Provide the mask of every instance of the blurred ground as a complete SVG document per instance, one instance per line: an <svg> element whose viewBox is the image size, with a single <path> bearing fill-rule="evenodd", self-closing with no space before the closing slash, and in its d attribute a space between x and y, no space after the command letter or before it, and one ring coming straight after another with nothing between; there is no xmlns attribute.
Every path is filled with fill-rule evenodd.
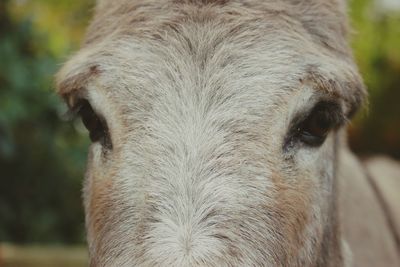
<svg viewBox="0 0 400 267"><path fill-rule="evenodd" d="M81 186L84 169L88 138L78 123L62 123L62 114L66 110L53 91L53 75L68 55L77 49L92 10L93 0L0 0L0 195L0 242L10 242L14 244L84 244L84 219L81 202ZM400 158L400 0L351 0L350 5L351 22L353 26L352 45L354 49L355 57L370 93L369 108L361 111L352 124L349 131L351 147L362 156L379 153ZM15 251L23 252L26 256L40 254L35 248L17 247ZM50 254L61 252L69 249L54 248ZM13 266L28 266L21 263ZM60 263L56 266L68 266Z"/></svg>
<svg viewBox="0 0 400 267"><path fill-rule="evenodd" d="M17 246L8 244L0 245L0 266L5 267L55 267L53 266L62 267L83 267L88 266L88 259L86 249L84 246L78 247L45 246Z"/></svg>

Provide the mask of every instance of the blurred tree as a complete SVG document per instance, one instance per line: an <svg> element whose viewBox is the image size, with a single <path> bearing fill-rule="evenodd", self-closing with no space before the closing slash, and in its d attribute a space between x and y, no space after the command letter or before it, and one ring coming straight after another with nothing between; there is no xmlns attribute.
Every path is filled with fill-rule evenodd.
<svg viewBox="0 0 400 267"><path fill-rule="evenodd" d="M9 5L12 16L18 19L27 18L33 23L35 30L46 34L47 39L45 44L48 50L58 57L61 58L77 48L80 42L90 15L95 0L37 0L33 1L23 0L12 0Z"/></svg>
<svg viewBox="0 0 400 267"><path fill-rule="evenodd" d="M60 117L63 107L60 101L51 89L52 77L57 67L56 59L49 50L46 37L35 32L30 20L14 20L10 15L9 1L1 0L0 5L0 169L0 241L22 242L83 242L83 214L81 204L80 191L85 161L85 153L88 142L78 134L72 124L60 123Z"/></svg>
<svg viewBox="0 0 400 267"><path fill-rule="evenodd" d="M351 146L355 152L366 155L381 153L387 154L400 159L400 41L400 10L395 8L400 6L393 1L352 0L351 5L351 14L353 27L355 31L353 38L353 45L355 56L368 89L369 93L369 106L368 111L360 114L350 129L350 142Z"/></svg>

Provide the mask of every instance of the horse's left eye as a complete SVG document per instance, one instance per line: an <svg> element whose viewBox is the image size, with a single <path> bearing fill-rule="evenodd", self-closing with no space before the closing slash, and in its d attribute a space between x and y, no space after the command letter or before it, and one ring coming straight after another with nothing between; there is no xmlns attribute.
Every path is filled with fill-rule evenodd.
<svg viewBox="0 0 400 267"><path fill-rule="evenodd" d="M330 117L327 113L322 110L314 110L306 119L306 120L301 123L298 129L298 138L305 144L311 146L320 146L325 140L330 130L335 127L335 123Z"/></svg>
<svg viewBox="0 0 400 267"><path fill-rule="evenodd" d="M288 149L293 147L297 144L302 144L308 147L318 147L322 145L330 132L340 126L345 120L339 104L338 103L322 101L318 103L306 116L300 115L293 121L284 142L284 149Z"/></svg>

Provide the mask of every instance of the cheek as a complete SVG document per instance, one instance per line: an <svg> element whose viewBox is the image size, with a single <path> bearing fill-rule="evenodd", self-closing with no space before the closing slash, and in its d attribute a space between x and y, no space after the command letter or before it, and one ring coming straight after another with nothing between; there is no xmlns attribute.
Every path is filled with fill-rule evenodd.
<svg viewBox="0 0 400 267"><path fill-rule="evenodd" d="M112 179L104 177L94 177L89 170L87 174L86 181L84 188L84 196L86 219L86 224L88 235L88 239L89 243L93 243L95 237L100 237L105 230L106 224L110 216L109 212L112 208L113 202L111 197L114 185Z"/></svg>
<svg viewBox="0 0 400 267"><path fill-rule="evenodd" d="M87 168L83 192L86 220L87 235L89 246L90 246L97 251L101 248L97 247L96 243L101 243L100 239L106 233L113 216L112 214L114 202L113 199L113 192L115 192L115 181L113 173L113 170L108 168L108 165L102 157L102 150L101 145L93 144L89 152Z"/></svg>
<svg viewBox="0 0 400 267"><path fill-rule="evenodd" d="M335 136L333 134L329 136L321 147L314 149L302 149L296 156L296 164L301 173L304 173L304 176L307 176L307 179L312 179L315 184L326 185L330 184L332 182L331 179L334 173L335 152L334 150Z"/></svg>
<svg viewBox="0 0 400 267"><path fill-rule="evenodd" d="M311 207L313 199L313 189L315 186L311 180L306 177L296 177L296 181L288 181L282 177L275 175L273 178L277 193L275 200L275 204L273 208L280 217L281 222L279 222L280 230L285 236L284 240L287 241L288 251L297 252L304 244L304 236L306 228L312 219L313 216ZM294 257L295 255L290 255Z"/></svg>

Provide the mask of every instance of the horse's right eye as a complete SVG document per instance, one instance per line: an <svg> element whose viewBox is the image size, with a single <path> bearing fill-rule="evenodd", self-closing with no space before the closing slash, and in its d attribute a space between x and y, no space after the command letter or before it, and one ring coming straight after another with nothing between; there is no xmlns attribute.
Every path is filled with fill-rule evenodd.
<svg viewBox="0 0 400 267"><path fill-rule="evenodd" d="M105 119L100 116L95 112L90 104L87 100L83 99L84 100L80 100L77 113L81 118L82 122L89 132L89 136L92 142L99 142L105 147L110 148L111 144L110 139L108 128Z"/></svg>

